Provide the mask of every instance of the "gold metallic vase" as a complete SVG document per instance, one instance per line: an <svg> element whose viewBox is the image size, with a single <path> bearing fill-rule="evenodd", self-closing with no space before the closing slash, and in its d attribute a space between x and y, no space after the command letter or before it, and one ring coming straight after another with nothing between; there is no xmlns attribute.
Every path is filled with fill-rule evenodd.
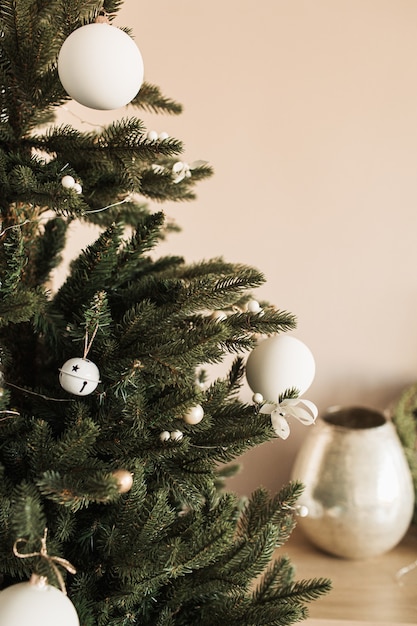
<svg viewBox="0 0 417 626"><path fill-rule="evenodd" d="M300 449L293 467L292 478L299 480L306 486L298 503L307 514L299 519L299 525L310 540L321 549L337 556L353 559L363 559L383 553L391 549L402 539L408 528L412 517L414 504L414 491L410 470L394 426L382 413L362 407L333 407L311 429Z"/></svg>

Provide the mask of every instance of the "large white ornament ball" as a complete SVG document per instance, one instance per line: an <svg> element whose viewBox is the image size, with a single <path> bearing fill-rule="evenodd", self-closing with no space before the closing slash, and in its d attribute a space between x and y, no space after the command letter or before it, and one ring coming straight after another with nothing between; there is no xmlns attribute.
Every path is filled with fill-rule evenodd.
<svg viewBox="0 0 417 626"><path fill-rule="evenodd" d="M315 373L315 360L309 348L300 340L294 337L285 335L281 335L266 338L252 351L247 360L246 367L246 376L248 384L254 393L262 395L265 401L277 401L280 394L291 388L296 388L301 396L309 388L314 379Z"/></svg>
<svg viewBox="0 0 417 626"><path fill-rule="evenodd" d="M137 46L130 36L122 30L114 26L104 23L93 23L81 27L72 32L64 42L58 56L58 72L61 83L69 96L81 104L90 108L100 110L112 110L125 106L135 97L139 90L143 81L144 68L141 54Z"/></svg>
<svg viewBox="0 0 417 626"><path fill-rule="evenodd" d="M74 606L67 596L61 591L54 587L47 584L43 585L33 584L29 582L23 582L11 586L0 592L0 626L57 626L81 626Z"/></svg>
<svg viewBox="0 0 417 626"><path fill-rule="evenodd" d="M97 366L91 361L84 358L77 357L67 360L59 371L59 380L62 387L67 391L75 395L82 396L91 394L96 388L100 380L100 375Z"/></svg>

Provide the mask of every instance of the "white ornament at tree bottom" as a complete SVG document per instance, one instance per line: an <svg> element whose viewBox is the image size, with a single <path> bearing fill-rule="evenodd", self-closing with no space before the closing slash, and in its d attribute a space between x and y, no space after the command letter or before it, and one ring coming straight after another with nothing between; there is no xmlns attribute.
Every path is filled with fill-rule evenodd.
<svg viewBox="0 0 417 626"><path fill-rule="evenodd" d="M277 401L278 397L286 391L292 388L296 388L301 396L309 388L314 379L315 373L315 360L309 348L300 340L294 337L286 335L279 335L270 337L260 342L248 357L246 365L246 377L251 390L256 394L262 394L265 401Z"/></svg>
<svg viewBox="0 0 417 626"><path fill-rule="evenodd" d="M63 87L70 97L83 105L96 110L113 110L127 105L137 94L143 81L144 68L141 53L132 38L125 31L106 23L92 23L81 27L73 31L64 42L58 56L58 74Z"/></svg>
<svg viewBox="0 0 417 626"><path fill-rule="evenodd" d="M0 626L58 626L81 626L75 607L67 596L60 590L46 583L34 576L32 581L14 584L0 592Z"/></svg>
<svg viewBox="0 0 417 626"><path fill-rule="evenodd" d="M91 361L85 358L75 357L66 361L59 371L59 381L64 390L75 395L82 396L91 394L96 388L100 380L100 375L97 366Z"/></svg>

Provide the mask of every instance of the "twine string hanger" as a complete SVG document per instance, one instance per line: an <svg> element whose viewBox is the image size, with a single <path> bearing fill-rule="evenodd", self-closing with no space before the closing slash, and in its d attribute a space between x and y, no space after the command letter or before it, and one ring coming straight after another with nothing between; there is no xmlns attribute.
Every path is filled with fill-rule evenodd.
<svg viewBox="0 0 417 626"><path fill-rule="evenodd" d="M50 556L47 551L47 544L46 546L48 528L45 528L43 537L40 539L41 545L40 552L24 553L19 552L18 547L18 543L27 543L27 540L23 538L18 538L15 542L13 548L13 552L15 556L21 559L37 557L40 557L46 560L53 571L59 583L62 592L67 596L67 593L63 577L58 568L57 564L61 566L71 574L75 574L76 570L72 564L67 560L61 557L55 556Z"/></svg>
<svg viewBox="0 0 417 626"><path fill-rule="evenodd" d="M102 23L111 25L110 24L110 19L111 15L115 15L107 12L103 6L99 12L95 20L95 23Z"/></svg>
<svg viewBox="0 0 417 626"><path fill-rule="evenodd" d="M403 577L412 571L417 568L417 559L411 563L410 564L399 569L396 573L395 577L399 585L403 585L404 584Z"/></svg>
<svg viewBox="0 0 417 626"><path fill-rule="evenodd" d="M84 350L83 359L87 359L88 354L91 348L99 327L99 324L97 323L90 338L89 336L88 329L86 329L84 340Z"/></svg>
<svg viewBox="0 0 417 626"><path fill-rule="evenodd" d="M98 318L90 337L89 330L89 325L87 321L85 327L84 344L84 348L83 359L87 359L88 354L92 346L100 326L100 322ZM97 294L96 293L95 302L93 305L93 310L99 314L105 298L105 293L106 292L102 291Z"/></svg>

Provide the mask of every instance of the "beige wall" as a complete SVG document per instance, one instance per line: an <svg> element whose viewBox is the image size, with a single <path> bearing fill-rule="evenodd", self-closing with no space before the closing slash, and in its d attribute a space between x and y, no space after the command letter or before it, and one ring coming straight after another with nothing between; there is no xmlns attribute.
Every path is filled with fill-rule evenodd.
<svg viewBox="0 0 417 626"><path fill-rule="evenodd" d="M264 271L268 282L257 295L298 315L297 336L310 346L318 363L316 379L306 396L323 410L331 404L358 403L383 408L397 397L399 390L417 378L417 42L417 3L413 0L199 0L126 0L117 24L131 26L144 58L146 79L160 85L166 94L184 103L185 113L179 118L145 116L148 129L164 130L186 142L185 160L206 159L215 167L216 176L200 185L197 203L166 207L183 228L159 252L180 253L190 261L222 255L228 260L251 264ZM230 485L239 492L248 492L260 484L276 489L287 479L293 456L306 430L296 426L287 442L275 441L244 456L244 470ZM99 114L70 103L62 116L73 124L91 122L111 120L115 113ZM85 244L93 234L88 230L73 239L72 247Z"/></svg>

